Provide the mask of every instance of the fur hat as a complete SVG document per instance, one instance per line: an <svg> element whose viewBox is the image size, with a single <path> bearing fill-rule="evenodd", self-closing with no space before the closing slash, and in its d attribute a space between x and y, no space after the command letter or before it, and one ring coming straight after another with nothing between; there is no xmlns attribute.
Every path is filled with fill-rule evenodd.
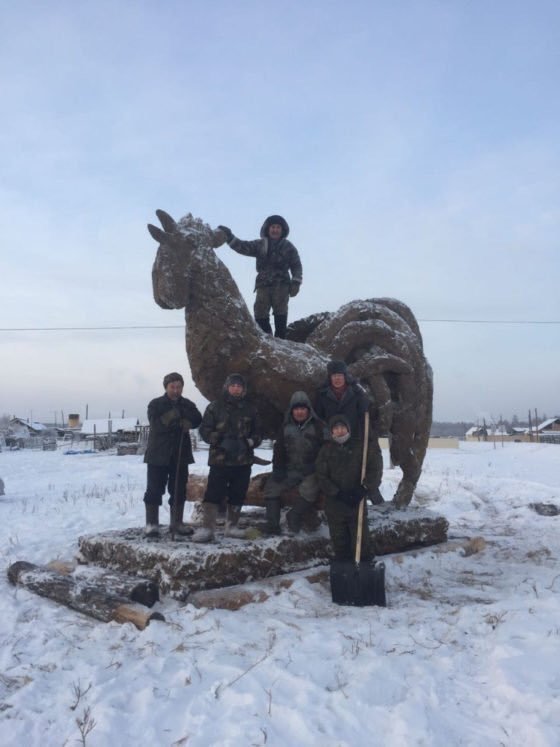
<svg viewBox="0 0 560 747"><path fill-rule="evenodd" d="M346 363L342 360L331 360L327 365L327 372L329 376L336 374L343 374L346 376L348 372L348 368Z"/></svg>
<svg viewBox="0 0 560 747"><path fill-rule="evenodd" d="M261 228L260 234L262 238L268 237L268 231L271 225L276 224L280 225L282 228L282 238L286 238L289 233L289 226L286 220L282 216L278 215L272 215L266 218Z"/></svg>
<svg viewBox="0 0 560 747"><path fill-rule="evenodd" d="M242 375L238 373L233 373L227 376L224 386L224 388L227 390L230 385L234 384L238 384L242 386L245 391L246 389L246 382Z"/></svg>
<svg viewBox="0 0 560 747"><path fill-rule="evenodd" d="M164 376L163 381L163 386L166 390L168 384L179 380L184 387L184 379L180 374L176 372L172 372Z"/></svg>

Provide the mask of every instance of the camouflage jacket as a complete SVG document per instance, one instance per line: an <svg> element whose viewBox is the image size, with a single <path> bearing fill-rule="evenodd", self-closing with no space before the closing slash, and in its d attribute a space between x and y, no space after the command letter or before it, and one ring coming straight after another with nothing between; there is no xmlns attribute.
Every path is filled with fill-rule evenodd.
<svg viewBox="0 0 560 747"><path fill-rule="evenodd" d="M312 474L315 470L315 461L319 451L325 439L325 425L315 415L308 397L304 392L296 392L292 397L289 408L286 412L283 424L274 445L273 458L273 471L278 474L287 470L299 472L305 475ZM306 403L310 412L310 416L303 424L298 424L292 417L292 407L296 401Z"/></svg>
<svg viewBox="0 0 560 747"><path fill-rule="evenodd" d="M302 280L302 264L297 250L291 242L284 238L276 242L272 242L266 237L260 239L244 241L235 237L229 243L230 247L240 254L256 258L256 266L257 274L255 288L284 283L288 285L291 281L301 284Z"/></svg>
<svg viewBox="0 0 560 747"><path fill-rule="evenodd" d="M253 456L253 449L259 446L262 440L260 421L257 410L255 405L244 397L235 399L225 392L221 398L210 403L206 409L199 430L200 437L210 445L208 464L212 466L239 466L252 464Z"/></svg>

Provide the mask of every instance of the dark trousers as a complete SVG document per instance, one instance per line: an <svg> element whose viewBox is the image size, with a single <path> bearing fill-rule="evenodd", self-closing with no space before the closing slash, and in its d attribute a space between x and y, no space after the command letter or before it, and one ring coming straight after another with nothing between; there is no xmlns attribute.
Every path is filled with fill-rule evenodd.
<svg viewBox="0 0 560 747"><path fill-rule="evenodd" d="M251 465L243 465L239 466L211 466L209 472L207 486L204 498L205 502L211 503L219 505L226 497L230 505L242 506L244 502L250 481Z"/></svg>
<svg viewBox="0 0 560 747"><path fill-rule="evenodd" d="M144 498L145 504L158 505L162 505L162 498L167 488L169 495L169 505L173 504L174 499L175 485L177 477L177 466L174 461L169 465L147 465L147 486ZM179 502L185 502L186 498L186 488L188 477L188 464L179 465L179 474L177 482L178 491L177 498Z"/></svg>
<svg viewBox="0 0 560 747"><path fill-rule="evenodd" d="M328 497L325 504L325 509L334 556L336 560L354 560L357 538L358 506L350 507L335 498ZM361 560L371 560L374 555L367 522L367 505L364 504L362 527Z"/></svg>

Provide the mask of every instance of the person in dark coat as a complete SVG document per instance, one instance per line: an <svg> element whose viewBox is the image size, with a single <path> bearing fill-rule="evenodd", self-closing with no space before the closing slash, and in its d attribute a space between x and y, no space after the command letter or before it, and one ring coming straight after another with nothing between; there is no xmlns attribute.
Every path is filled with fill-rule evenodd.
<svg viewBox="0 0 560 747"><path fill-rule="evenodd" d="M159 508L167 486L171 507L177 501L172 517L175 516L177 524L173 529L180 534L192 533L183 523L184 504L186 499L186 488L188 477L188 465L194 462L189 430L198 427L202 419L201 414L193 402L182 396L184 381L179 373L174 372L166 375L163 380L165 394L150 401L148 408L148 417L150 428L144 461L147 465L147 486L144 498L146 510L146 520L145 535L149 537L159 536Z"/></svg>
<svg viewBox="0 0 560 747"><path fill-rule="evenodd" d="M290 531L297 533L301 530L303 517L313 506L318 496L319 489L315 471L315 463L319 450L325 439L324 425L315 415L308 395L302 391L296 391L292 396L284 421L274 445L272 474L267 481L264 492L267 522L265 531L269 534L280 534L281 497L284 492L297 487L298 492L293 505L286 517Z"/></svg>
<svg viewBox="0 0 560 747"><path fill-rule="evenodd" d="M335 560L354 560L356 548L359 504L367 495L370 484L377 479L375 460L375 451L371 441L368 446L367 465L364 483L361 479L363 454L363 436L355 436L351 430L349 419L343 415L335 415L329 422L331 438L321 447L316 464L316 471L318 483L325 496L325 508ZM361 559L365 561L373 559L373 553L367 525L367 505L364 500L362 535Z"/></svg>
<svg viewBox="0 0 560 747"><path fill-rule="evenodd" d="M225 536L244 538L245 533L237 527L242 506L244 502L249 484L254 448L258 447L262 441L260 421L255 405L246 398L247 388L244 378L240 374L234 373L226 378L221 398L210 403L206 409L199 430L200 437L210 445L208 463L210 467L207 486L202 504L203 514L202 526L193 534L193 542L209 542L213 540L219 503L226 497L228 501Z"/></svg>
<svg viewBox="0 0 560 747"><path fill-rule="evenodd" d="M286 334L289 298L298 294L302 280L302 265L297 249L287 238L289 231L288 223L281 215L270 215L264 222L260 232L261 239L251 240L242 240L236 237L227 226L218 226L230 247L240 254L256 258L257 277L255 286L256 296L254 307L254 315L257 323L265 333L272 333L269 315L272 308L275 326L275 336L284 339Z"/></svg>
<svg viewBox="0 0 560 747"><path fill-rule="evenodd" d="M351 433L356 437L362 437L364 431L365 413L369 411L370 415L370 425L369 438L373 451L373 462L377 471L376 478L369 483L369 499L375 506L385 502L379 488L381 483L383 471L383 460L376 433L377 413L373 403L360 385L348 372L347 364L341 360L331 360L327 365L327 379L317 391L314 406L314 410L319 418L328 423L334 415L343 415L348 419Z"/></svg>

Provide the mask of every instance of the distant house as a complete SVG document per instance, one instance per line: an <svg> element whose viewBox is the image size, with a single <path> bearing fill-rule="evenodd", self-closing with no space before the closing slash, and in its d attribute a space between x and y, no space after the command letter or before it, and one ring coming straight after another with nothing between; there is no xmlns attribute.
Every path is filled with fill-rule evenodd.
<svg viewBox="0 0 560 747"><path fill-rule="evenodd" d="M5 442L7 447L14 448L22 448L27 447L40 448L42 443L47 440L54 441L56 448L56 430L51 427L39 422L25 420L21 418L14 417L9 421L8 430L5 436Z"/></svg>
<svg viewBox="0 0 560 747"><path fill-rule="evenodd" d="M553 443L560 444L560 417L553 417L555 418L550 418L544 421L536 428L538 435L538 440L544 443Z"/></svg>
<svg viewBox="0 0 560 747"><path fill-rule="evenodd" d="M484 426L473 426L468 429L465 435L465 439L468 441L486 441L488 437L488 428Z"/></svg>
<svg viewBox="0 0 560 747"><path fill-rule="evenodd" d="M127 418L95 419L85 419L80 430L83 437L103 437L114 436L118 440L126 441L137 440L140 432L144 426L138 418L134 417Z"/></svg>
<svg viewBox="0 0 560 747"><path fill-rule="evenodd" d="M12 434L16 436L27 437L34 435L41 435L44 431L48 430L48 427L42 423L38 422L30 422L21 418L13 417L9 423L9 429Z"/></svg>

